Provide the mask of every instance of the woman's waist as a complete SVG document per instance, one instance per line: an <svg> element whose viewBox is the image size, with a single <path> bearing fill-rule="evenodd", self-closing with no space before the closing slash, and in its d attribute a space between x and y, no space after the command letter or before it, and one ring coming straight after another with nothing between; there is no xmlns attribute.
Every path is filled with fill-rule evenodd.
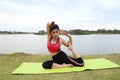
<svg viewBox="0 0 120 80"><path fill-rule="evenodd" d="M54 56L61 52L61 50L57 51L59 52L50 52L51 55Z"/></svg>
<svg viewBox="0 0 120 80"><path fill-rule="evenodd" d="M60 52L61 50L60 49L56 50L48 49L49 52L54 55Z"/></svg>

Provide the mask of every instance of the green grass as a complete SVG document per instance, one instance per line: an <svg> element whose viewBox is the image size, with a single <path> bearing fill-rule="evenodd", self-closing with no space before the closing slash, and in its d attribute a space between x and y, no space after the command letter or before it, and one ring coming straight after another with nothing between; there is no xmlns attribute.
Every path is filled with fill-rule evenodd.
<svg viewBox="0 0 120 80"><path fill-rule="evenodd" d="M39 55L41 54L37 55L27 54L19 53L21 54L0 54L0 80L120 80L120 68L111 69L95 70L90 70L79 72L62 73L58 74L47 74L31 75L11 75L11 72L17 68L22 62L43 62L43 61L51 59L51 56L49 55ZM83 57L84 59L97 58L103 57L112 61L120 65L120 54L105 54L103 55L84 55Z"/></svg>

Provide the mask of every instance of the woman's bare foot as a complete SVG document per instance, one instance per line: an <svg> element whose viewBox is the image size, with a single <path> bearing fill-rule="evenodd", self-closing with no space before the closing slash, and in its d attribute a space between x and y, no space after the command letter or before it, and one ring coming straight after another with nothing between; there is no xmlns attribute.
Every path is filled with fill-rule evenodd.
<svg viewBox="0 0 120 80"><path fill-rule="evenodd" d="M62 63L63 67L72 67L74 65L70 64L63 63L63 65Z"/></svg>

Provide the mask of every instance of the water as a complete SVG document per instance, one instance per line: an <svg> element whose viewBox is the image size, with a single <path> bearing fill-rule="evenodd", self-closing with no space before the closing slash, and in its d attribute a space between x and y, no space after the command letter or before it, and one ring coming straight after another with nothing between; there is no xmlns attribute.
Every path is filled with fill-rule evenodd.
<svg viewBox="0 0 120 80"><path fill-rule="evenodd" d="M111 35L113 34L107 35L101 35L95 34L97 35L93 34L95 35L72 35L73 41L73 45L78 53L83 54L81 55L88 54L103 54L116 53L120 53L120 35ZM0 35L0 53L8 54L9 53L22 52L26 53L39 54L49 54L49 53L46 46L47 38L47 36L45 35L33 35L31 34L27 35L29 34L20 35L16 34L18 35ZM69 54L71 53L66 47L62 46L62 50ZM59 36L65 39L66 40L68 40L67 37L63 36Z"/></svg>

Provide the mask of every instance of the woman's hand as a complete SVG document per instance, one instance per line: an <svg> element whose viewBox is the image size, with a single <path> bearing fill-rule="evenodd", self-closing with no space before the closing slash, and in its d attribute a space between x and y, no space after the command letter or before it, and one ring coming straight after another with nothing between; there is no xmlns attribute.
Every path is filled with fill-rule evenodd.
<svg viewBox="0 0 120 80"><path fill-rule="evenodd" d="M49 22L48 21L47 26L52 27L50 26L55 24L54 20L53 22Z"/></svg>
<svg viewBox="0 0 120 80"><path fill-rule="evenodd" d="M60 30L60 34L65 35L69 34L69 32L65 30Z"/></svg>
<svg viewBox="0 0 120 80"><path fill-rule="evenodd" d="M65 35L68 37L71 37L71 34L69 33Z"/></svg>

